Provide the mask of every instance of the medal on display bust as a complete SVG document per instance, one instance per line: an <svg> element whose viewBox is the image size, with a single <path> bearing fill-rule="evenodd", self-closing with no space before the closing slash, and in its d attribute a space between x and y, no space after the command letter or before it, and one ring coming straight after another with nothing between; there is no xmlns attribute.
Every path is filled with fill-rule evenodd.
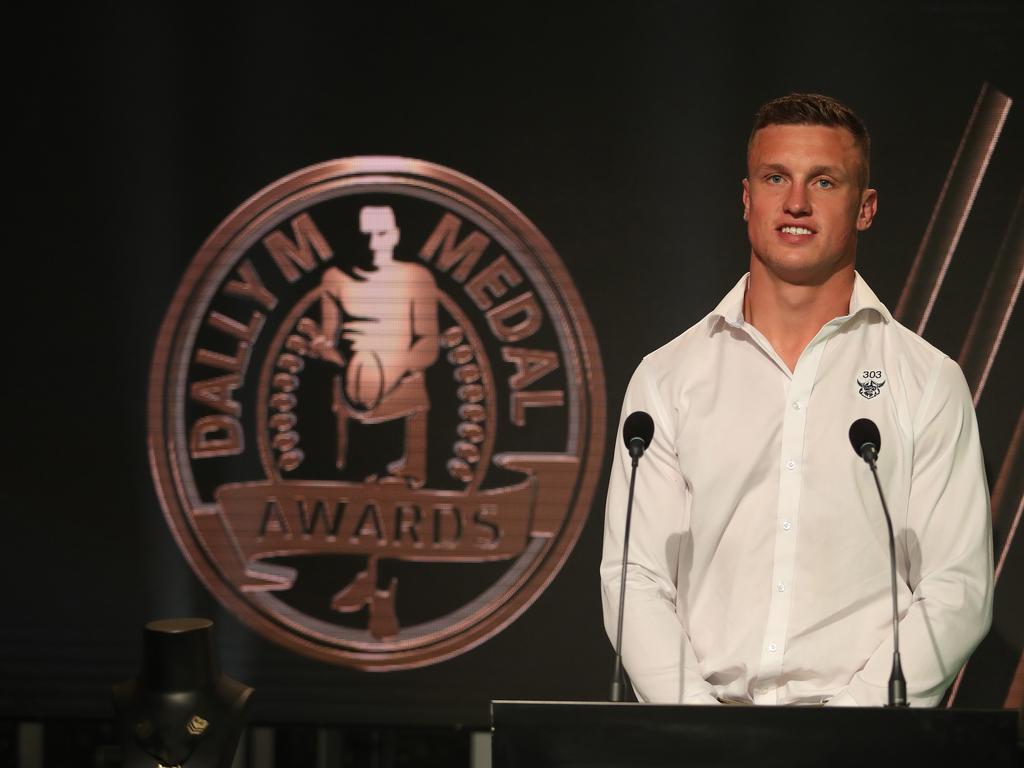
<svg viewBox="0 0 1024 768"><path fill-rule="evenodd" d="M155 621L146 625L143 636L143 663L138 677L113 686L113 698L125 768L144 768L186 766L190 768L228 768L232 763L252 690L247 686L222 674L213 653L213 624L209 619L186 618Z"/></svg>

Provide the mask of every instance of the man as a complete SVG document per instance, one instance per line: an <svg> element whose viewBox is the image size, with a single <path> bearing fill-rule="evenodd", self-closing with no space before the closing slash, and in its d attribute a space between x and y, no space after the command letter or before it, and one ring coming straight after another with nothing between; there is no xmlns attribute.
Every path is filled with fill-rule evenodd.
<svg viewBox="0 0 1024 768"><path fill-rule="evenodd" d="M379 482L404 482L413 487L422 487L426 480L428 394L422 372L436 361L439 349L436 287L429 270L419 265L393 259L400 235L391 206L364 206L360 211L360 231L369 237L369 246L374 256L374 270L355 269L355 278L336 268L326 270L322 283L321 332L312 342L313 354L346 368L343 395L340 376L336 377L333 409L337 418L337 467L342 468L346 464L348 446L347 433L349 419L372 425L400 418L406 420L403 456L387 465L389 474ZM337 350L339 336L351 343L351 357L345 361Z"/></svg>
<svg viewBox="0 0 1024 768"><path fill-rule="evenodd" d="M851 448L847 429L856 418L876 421L882 435L879 469L896 531L901 652L910 705L934 706L990 626L992 565L989 503L972 401L957 364L897 323L854 270L857 236L870 227L877 208L877 193L869 187L869 136L857 115L831 98L797 93L762 106L754 120L742 197L751 248L750 271L707 317L641 362L629 385L621 413L646 410L655 422L655 436L638 469L628 563L623 656L638 698L653 702L864 705L885 705L892 658L890 572L886 525L869 470ZM630 459L620 442L610 481L601 577L606 628L614 643Z"/></svg>

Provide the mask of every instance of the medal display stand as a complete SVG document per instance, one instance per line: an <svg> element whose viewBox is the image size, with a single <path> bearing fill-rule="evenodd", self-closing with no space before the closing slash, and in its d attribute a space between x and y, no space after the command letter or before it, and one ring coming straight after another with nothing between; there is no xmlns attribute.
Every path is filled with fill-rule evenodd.
<svg viewBox="0 0 1024 768"><path fill-rule="evenodd" d="M1019 766L1016 710L957 710L953 709L730 706L680 706L626 703L492 701L492 768L730 768L737 766L764 768L797 768L850 766L879 768L917 766L983 766L995 768Z"/></svg>
<svg viewBox="0 0 1024 768"><path fill-rule="evenodd" d="M186 618L153 621L144 628L142 669L137 677L114 686L113 697L117 727L123 754L123 768L227 768L231 766L243 725L252 689L220 673L213 649L213 623L206 619Z"/></svg>

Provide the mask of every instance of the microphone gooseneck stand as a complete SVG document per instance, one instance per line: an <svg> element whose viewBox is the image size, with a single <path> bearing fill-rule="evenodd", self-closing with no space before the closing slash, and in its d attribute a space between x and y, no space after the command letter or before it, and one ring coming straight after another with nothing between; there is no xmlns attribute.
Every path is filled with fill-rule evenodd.
<svg viewBox="0 0 1024 768"><path fill-rule="evenodd" d="M627 417L623 429L623 437L631 458L631 471L627 502L620 584L615 655L615 663L609 697L611 702L623 702L622 664L622 642L624 618L624 610L630 529L636 476L639 461L653 437L654 430L653 421L649 415L642 411L635 411Z"/></svg>
<svg viewBox="0 0 1024 768"><path fill-rule="evenodd" d="M891 579L893 642L893 664L888 685L888 707L908 707L906 682L901 665L899 646L899 626L897 588L897 575L894 529L877 470L877 459L880 448L880 434L876 425L868 419L859 419L850 427L850 439L856 452L870 467L882 506L888 531Z"/></svg>
<svg viewBox="0 0 1024 768"><path fill-rule="evenodd" d="M621 702L623 693L622 672L622 658L621 654L624 617L624 606L626 583L626 574L627 564L626 555L628 551L635 480L639 460L643 447L638 454L631 445L630 452L632 460L632 467L628 494L626 518L624 532L624 552L620 582L619 607L617 627L615 664L610 691L610 701L615 702Z"/></svg>

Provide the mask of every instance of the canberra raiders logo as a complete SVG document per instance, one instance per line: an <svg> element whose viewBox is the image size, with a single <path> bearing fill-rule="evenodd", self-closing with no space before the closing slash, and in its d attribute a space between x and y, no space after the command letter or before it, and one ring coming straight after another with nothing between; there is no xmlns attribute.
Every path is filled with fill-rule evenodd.
<svg viewBox="0 0 1024 768"><path fill-rule="evenodd" d="M858 387L859 394L866 399L873 399L879 395L883 386L885 385L884 373L880 370L864 370L861 375L856 380Z"/></svg>
<svg viewBox="0 0 1024 768"><path fill-rule="evenodd" d="M433 663L474 647L509 623L535 599L563 565L585 522L601 462L604 421L603 377L594 333L568 274L550 245L522 214L493 192L452 170L406 158L364 157L330 162L299 171L262 191L231 215L200 249L179 288L161 330L151 371L149 428L152 469L166 517L189 563L219 599L258 632L310 656L366 669L401 669Z"/></svg>

